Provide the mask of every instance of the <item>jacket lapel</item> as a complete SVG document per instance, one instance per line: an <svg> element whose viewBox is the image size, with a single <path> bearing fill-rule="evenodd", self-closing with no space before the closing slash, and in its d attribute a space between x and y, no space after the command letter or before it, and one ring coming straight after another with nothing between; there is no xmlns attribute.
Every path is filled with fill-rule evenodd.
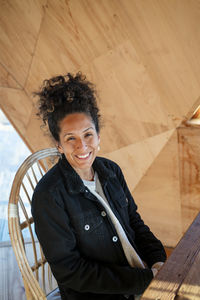
<svg viewBox="0 0 200 300"><path fill-rule="evenodd" d="M84 185L82 180L78 174L69 163L65 157L63 153L62 156L59 161L58 164L60 170L64 178L67 189L70 193L84 193L86 189ZM92 166L94 170L98 173L99 179L103 187L104 186L108 183L107 182L110 177L114 177L116 176L114 172L110 169L104 165L103 160L102 162L103 159L99 157L96 157L94 162Z"/></svg>

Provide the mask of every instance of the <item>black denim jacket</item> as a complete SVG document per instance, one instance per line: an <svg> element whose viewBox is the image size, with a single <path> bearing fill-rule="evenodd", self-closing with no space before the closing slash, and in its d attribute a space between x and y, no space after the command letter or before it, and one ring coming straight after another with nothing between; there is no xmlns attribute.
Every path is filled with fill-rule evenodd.
<svg viewBox="0 0 200 300"><path fill-rule="evenodd" d="M70 165L63 155L59 161L40 181L35 190L32 201L32 212L35 223L35 230L47 260L58 283L63 299L76 300L86 300L100 299L115 300L120 299L123 294L142 294L153 277L151 269L130 268L126 259L115 229L105 210L95 197L84 185L80 177ZM105 195L114 213L123 227L132 245L147 264L149 268L156 262L165 261L166 255L161 242L155 237L144 223L137 211L137 207L128 188L121 170L117 164L108 159L97 157L93 164L93 168L98 174Z"/></svg>

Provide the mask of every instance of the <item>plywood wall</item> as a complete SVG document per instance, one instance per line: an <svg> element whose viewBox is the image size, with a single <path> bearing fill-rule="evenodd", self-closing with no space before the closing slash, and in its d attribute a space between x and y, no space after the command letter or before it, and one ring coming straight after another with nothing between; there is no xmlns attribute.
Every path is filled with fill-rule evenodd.
<svg viewBox="0 0 200 300"><path fill-rule="evenodd" d="M0 0L0 106L32 151L54 145L52 141L40 128L41 123L35 116L35 100L32 96L32 92L37 90L43 80L55 75L81 71L87 75L88 79L96 83L99 94L99 102L104 122L101 134L101 154L118 162L124 171L130 188L144 218L167 246L175 246L187 226L191 222L195 212L200 208L199 203L191 215L185 209L186 205L192 205L182 190L184 180L180 175L180 153L178 145L177 130L183 120L190 116L192 108L200 104L200 56L200 0L67 0L6 0Z"/></svg>

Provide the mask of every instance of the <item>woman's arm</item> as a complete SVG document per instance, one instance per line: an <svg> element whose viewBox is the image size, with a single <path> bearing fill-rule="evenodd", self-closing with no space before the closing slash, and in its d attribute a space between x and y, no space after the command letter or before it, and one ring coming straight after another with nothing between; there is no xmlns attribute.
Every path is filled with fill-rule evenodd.
<svg viewBox="0 0 200 300"><path fill-rule="evenodd" d="M135 233L135 242L139 250L142 255L142 259L147 263L149 267L152 267L152 265L158 262L164 262L166 259L166 254L163 246L161 242L156 238L147 225L145 225L138 212L137 211L137 205L136 205L132 196L129 190L120 167L116 164L116 169L115 171L128 200L129 210L130 224Z"/></svg>

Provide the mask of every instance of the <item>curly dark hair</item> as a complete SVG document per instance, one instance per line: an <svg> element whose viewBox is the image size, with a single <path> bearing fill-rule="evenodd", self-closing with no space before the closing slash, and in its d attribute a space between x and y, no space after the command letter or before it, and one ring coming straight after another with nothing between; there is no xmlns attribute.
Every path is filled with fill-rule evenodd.
<svg viewBox="0 0 200 300"><path fill-rule="evenodd" d="M37 115L42 118L44 124L48 123L49 129L52 135L56 141L59 141L59 137L60 129L59 125L63 118L69 114L76 113L84 113L91 117L96 129L97 133L99 133L100 127L100 115L96 100L96 91L94 85L90 82L86 80L86 76L82 75L79 71L74 77L70 72L66 75L62 76L57 76L52 78L48 80L44 80L43 84L40 91L34 93L35 96L39 96L38 105L38 111Z"/></svg>

